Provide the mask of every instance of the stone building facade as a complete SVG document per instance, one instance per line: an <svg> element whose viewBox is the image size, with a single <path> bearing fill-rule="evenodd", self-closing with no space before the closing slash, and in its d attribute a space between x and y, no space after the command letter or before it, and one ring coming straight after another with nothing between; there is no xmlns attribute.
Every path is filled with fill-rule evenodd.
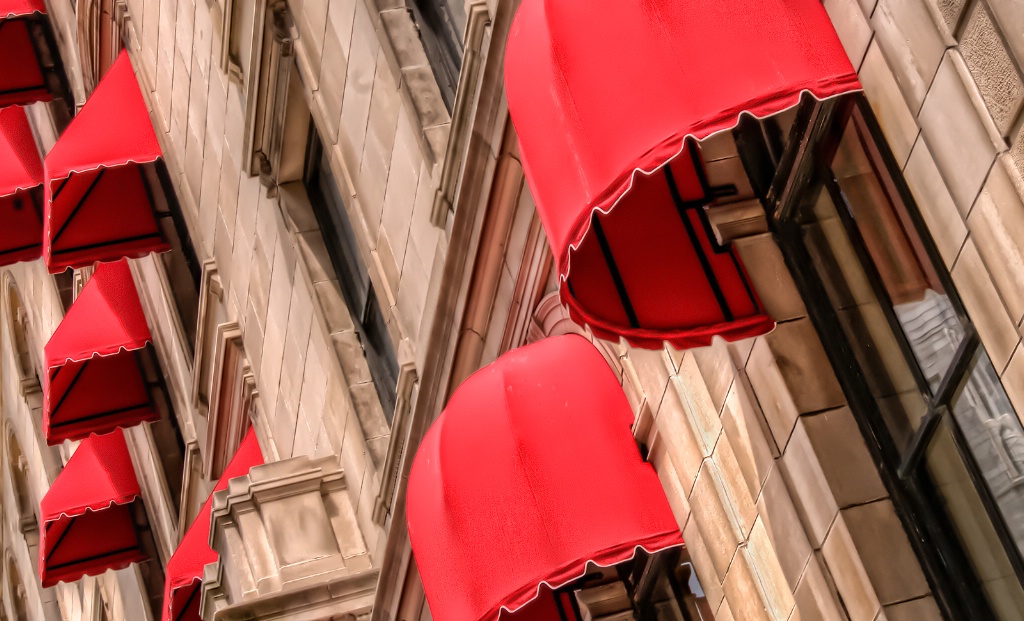
<svg viewBox="0 0 1024 621"><path fill-rule="evenodd" d="M131 269L149 325L165 403L162 421L124 430L145 504L149 561L46 589L38 581L39 503L78 445L47 446L41 427L43 348L93 269L50 275L40 260L1 269L3 502L0 619L81 621L158 619L163 611L165 567L251 425L266 461L213 496L210 540L221 561L204 569L200 606L203 619L357 619L417 621L431 618L408 539L404 510L408 470L419 441L463 379L512 348L549 336L590 331L573 323L558 299L558 273L525 176L504 90L504 51L517 2L492 0L46 0L47 18L67 82L62 99L26 108L40 152L46 154L124 48L131 60L167 165L177 223L172 252L131 260ZM876 228L855 228L812 187L795 215L770 214L762 230L733 241L777 329L764 336L688 350L644 350L595 338L635 411L634 433L656 469L686 542L680 562L694 570L684 604L702 619L837 621L1018 618L1024 615L1024 347L1024 10L1016 0L825 0L823 4L864 88L847 108L805 104L790 122L807 127L793 149L845 142L828 118L851 118L871 167L848 175L872 175L890 198ZM702 145L710 173L735 181L743 156L732 133Z"/></svg>

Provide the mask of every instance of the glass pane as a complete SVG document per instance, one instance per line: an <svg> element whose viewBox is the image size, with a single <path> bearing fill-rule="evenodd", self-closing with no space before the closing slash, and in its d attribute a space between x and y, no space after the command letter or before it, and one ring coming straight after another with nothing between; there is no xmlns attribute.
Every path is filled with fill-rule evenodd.
<svg viewBox="0 0 1024 621"><path fill-rule="evenodd" d="M881 174L880 157L869 138L861 116L855 114L847 124L831 164L831 171L863 243L868 259L872 262L924 377L933 390L937 388L950 364L963 336L963 328L913 223L888 175Z"/></svg>
<svg viewBox="0 0 1024 621"><path fill-rule="evenodd" d="M986 353L980 350L976 355L966 380L954 398L952 409L957 422L967 442L969 449L982 473L1018 549L1024 551L1024 430L1012 406Z"/></svg>
<svg viewBox="0 0 1024 621"><path fill-rule="evenodd" d="M1024 609L1024 592L973 483L956 448L947 422L943 420L926 452L926 467L937 492L937 500L943 507L982 587L984 594L1000 621L1020 620L1020 611Z"/></svg>
<svg viewBox="0 0 1024 621"><path fill-rule="evenodd" d="M799 217L804 243L812 259L812 264L820 279L871 392L900 451L907 447L920 420L927 410L927 405L907 359L900 348L890 323L872 287L834 203L825 188L820 188L812 202L804 207Z"/></svg>

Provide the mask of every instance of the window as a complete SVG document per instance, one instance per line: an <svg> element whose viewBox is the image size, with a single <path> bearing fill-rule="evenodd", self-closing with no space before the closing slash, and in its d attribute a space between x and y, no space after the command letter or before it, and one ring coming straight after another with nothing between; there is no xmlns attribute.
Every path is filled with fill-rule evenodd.
<svg viewBox="0 0 1024 621"><path fill-rule="evenodd" d="M218 330L218 346L215 354L213 386L209 412L209 427L207 445L207 475L211 480L219 479L230 460L237 450L251 424L251 414L255 392L255 380L244 352L240 329L236 323L222 325Z"/></svg>
<svg viewBox="0 0 1024 621"><path fill-rule="evenodd" d="M467 17L463 0L409 0L410 8L419 30L421 40L448 111L452 113L463 57L463 33L466 27Z"/></svg>
<svg viewBox="0 0 1024 621"><path fill-rule="evenodd" d="M163 192L152 192L155 210L158 216L162 234L171 246L171 251L158 255L164 264L171 292L184 332L184 340L188 349L187 353L191 356L194 351L198 322L199 293L202 270L191 239L164 161L158 161L153 169L147 169L148 187L160 187Z"/></svg>
<svg viewBox="0 0 1024 621"><path fill-rule="evenodd" d="M311 123L309 133L304 183L319 224L347 306L352 317L365 354L376 391L389 425L395 409L398 372L397 357L375 292L359 251L354 231L347 215L337 183L330 168L329 157L322 147L319 137Z"/></svg>
<svg viewBox="0 0 1024 621"><path fill-rule="evenodd" d="M711 621L714 617L685 550L673 549L651 555L639 549L634 560L612 567L599 569L554 592L560 618L569 621L582 621L590 619L627 619L631 621Z"/></svg>
<svg viewBox="0 0 1024 621"><path fill-rule="evenodd" d="M909 194L863 98L820 106L816 126L821 131L809 140L808 156L796 166L798 188L777 206L779 241L852 408L870 430L881 463L897 474L890 487L899 510L915 518L909 525L925 543L919 551L942 585L939 597L959 597L946 606L964 611L991 610L996 619L1017 619L1024 604L1022 553L1024 549L1024 430L929 238Z"/></svg>

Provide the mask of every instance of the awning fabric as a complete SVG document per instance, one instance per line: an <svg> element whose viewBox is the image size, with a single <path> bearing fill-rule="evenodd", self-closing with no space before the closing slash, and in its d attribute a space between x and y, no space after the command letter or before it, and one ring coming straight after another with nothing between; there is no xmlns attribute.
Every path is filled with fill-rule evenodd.
<svg viewBox="0 0 1024 621"><path fill-rule="evenodd" d="M119 569L148 558L141 547L133 516L140 508L132 506L140 501L140 489L122 431L118 430L106 435L93 435L83 441L41 501L42 522L39 565L42 587L50 587L60 581L72 582L86 575L98 575L109 569Z"/></svg>
<svg viewBox="0 0 1024 621"><path fill-rule="evenodd" d="M43 430L49 445L57 444L67 439L79 439L88 435L159 419L159 412L152 404L137 353L152 340L127 261L100 264L44 348L47 372L44 376Z"/></svg>
<svg viewBox="0 0 1024 621"><path fill-rule="evenodd" d="M123 51L81 110L45 158L45 228L43 256L51 273L89 265L94 262L139 257L149 253L170 250L158 226L152 195L162 188L151 188L142 166L160 159L161 151L127 53Z"/></svg>
<svg viewBox="0 0 1024 621"><path fill-rule="evenodd" d="M505 66L508 105L518 134L524 170L560 270L560 296L578 323L587 323L602 338L624 337L636 346L658 348L665 340L680 348L707 345L715 334L733 340L767 332L775 325L765 313L736 254L714 241L704 210L725 188L709 187L696 141L736 126L742 113L764 118L795 106L805 91L821 99L860 89L857 77L819 0L742 0L651 2L628 0L523 0L509 34Z"/></svg>
<svg viewBox="0 0 1024 621"><path fill-rule="evenodd" d="M406 510L410 539L433 617L450 621L494 621L503 608L512 613L537 597L542 583L556 589L582 576L588 561L607 567L632 558L638 547L651 552L682 544L681 534L654 469L642 460L631 431L634 416L619 383L601 354L583 337L572 335L548 339L513 351L472 375L460 386L419 447L410 473Z"/></svg>
<svg viewBox="0 0 1024 621"><path fill-rule="evenodd" d="M212 492L195 520L186 533L167 565L162 621L201 621L200 610L203 567L218 560L218 554L209 547L211 520ZM245 438L215 487L213 492L224 490L232 478L244 476L252 467L263 464L263 457L254 431L251 427Z"/></svg>
<svg viewBox="0 0 1024 621"><path fill-rule="evenodd" d="M0 266L8 265L21 261L30 261L41 257L42 239L42 200L43 167L24 109L20 107L0 108L0 224Z"/></svg>
<svg viewBox="0 0 1024 621"><path fill-rule="evenodd" d="M0 56L3 60L0 64L0 106L25 105L40 101L48 101L53 97L48 89L43 69L38 60L30 28L30 21L42 18L47 13L43 0L0 0Z"/></svg>

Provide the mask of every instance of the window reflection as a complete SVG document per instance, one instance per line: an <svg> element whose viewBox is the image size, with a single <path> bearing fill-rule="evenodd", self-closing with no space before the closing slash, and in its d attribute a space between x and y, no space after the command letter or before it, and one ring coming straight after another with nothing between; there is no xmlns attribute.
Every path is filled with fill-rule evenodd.
<svg viewBox="0 0 1024 621"><path fill-rule="evenodd" d="M880 159L867 135L862 118L855 114L848 123L831 164L836 183L892 307L925 379L932 390L937 388L951 363L964 333L962 326L910 217L888 175L879 174L875 164Z"/></svg>
<svg viewBox="0 0 1024 621"><path fill-rule="evenodd" d="M968 472L956 448L948 422L943 420L926 453L926 467L937 493L936 501L940 503L952 522L955 530L997 618L1001 621L1017 620L1024 609L1024 592Z"/></svg>
<svg viewBox="0 0 1024 621"><path fill-rule="evenodd" d="M967 377L954 399L952 410L972 454L1002 514L1017 548L1024 551L1024 431L989 359L983 351L978 351Z"/></svg>
<svg viewBox="0 0 1024 621"><path fill-rule="evenodd" d="M801 230L804 243L861 371L898 449L903 450L908 446L919 423L927 411L927 406L913 371L899 346L897 338L851 240L835 204L826 188L822 187L801 217Z"/></svg>

